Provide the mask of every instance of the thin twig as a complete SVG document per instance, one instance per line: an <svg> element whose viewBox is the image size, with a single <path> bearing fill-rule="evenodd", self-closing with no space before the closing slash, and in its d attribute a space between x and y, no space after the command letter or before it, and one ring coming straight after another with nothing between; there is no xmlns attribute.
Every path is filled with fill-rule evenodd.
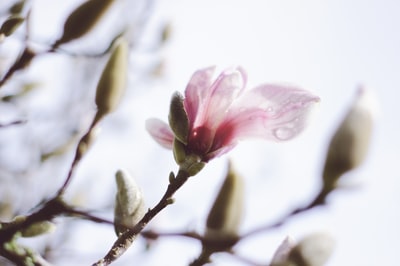
<svg viewBox="0 0 400 266"><path fill-rule="evenodd" d="M269 231L273 229L275 229L283 225L291 218L299 214L303 213L312 209L316 207L321 206L325 204L326 198L332 191L332 190L328 191L321 189L320 191L312 201L308 204L302 207L297 208L293 210L279 219L275 222L271 224L263 226L260 227L252 230L241 236L241 239L246 238L253 235L256 235L262 232Z"/></svg>
<svg viewBox="0 0 400 266"><path fill-rule="evenodd" d="M89 128L85 134L80 140L76 148L74 158L69 169L67 176L63 184L59 190L58 189L57 195L60 196L63 194L71 181L73 174L76 169L77 166L88 149L92 140L92 134L97 125L100 120L100 116L97 112Z"/></svg>
<svg viewBox="0 0 400 266"><path fill-rule="evenodd" d="M24 124L28 121L26 120L15 120L17 121L8 122L10 123L0 124L0 128L5 127L11 126L13 125L17 125Z"/></svg>

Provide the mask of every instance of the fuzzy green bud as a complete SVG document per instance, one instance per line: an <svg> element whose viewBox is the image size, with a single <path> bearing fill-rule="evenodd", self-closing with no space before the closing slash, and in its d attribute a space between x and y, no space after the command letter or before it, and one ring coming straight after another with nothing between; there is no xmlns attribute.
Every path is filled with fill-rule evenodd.
<svg viewBox="0 0 400 266"><path fill-rule="evenodd" d="M121 100L125 90L126 85L128 62L128 57L129 51L128 44L126 40L122 38L116 41L114 49L103 71L100 79L97 86L95 101L98 109L98 114L102 116L111 112L114 111Z"/></svg>
<svg viewBox="0 0 400 266"><path fill-rule="evenodd" d="M27 228L21 230L21 236L24 237L33 237L41 235L48 233L54 232L55 228L55 224L49 221L41 221L43 222L38 222L31 225Z"/></svg>
<svg viewBox="0 0 400 266"><path fill-rule="evenodd" d="M126 229L125 227L133 227L144 216L145 212L145 206L142 194L133 177L128 174L128 172L122 170L118 170L116 174L117 192L115 203L114 214L114 225L117 236L121 235Z"/></svg>
<svg viewBox="0 0 400 266"><path fill-rule="evenodd" d="M179 165L183 163L185 161L186 157L186 152L185 148L186 146L176 138L175 138L173 142L173 152L174 158L177 164Z"/></svg>
<svg viewBox="0 0 400 266"><path fill-rule="evenodd" d="M354 101L344 119L336 131L330 142L323 172L324 189L330 190L334 188L339 178L345 173L359 166L364 160L367 154L373 126L373 119L375 108L375 103L369 92L361 88L358 92Z"/></svg>
<svg viewBox="0 0 400 266"><path fill-rule="evenodd" d="M204 167L207 164L204 162L200 160L202 159L198 156L194 154L189 154L191 155L186 155L186 156L182 162L182 163L179 164L180 168L180 170L185 172L188 173L188 176L193 176L200 172Z"/></svg>
<svg viewBox="0 0 400 266"><path fill-rule="evenodd" d="M168 118L169 120L169 124L177 139L181 142L186 145L189 132L189 122L187 114L184 107L184 98L179 92L175 92L172 97L170 105L170 109Z"/></svg>
<svg viewBox="0 0 400 266"><path fill-rule="evenodd" d="M81 37L91 30L105 13L110 6L115 0L88 0L74 10L69 16L66 21L64 25L63 33L59 40L53 45L56 47L64 43L66 43Z"/></svg>
<svg viewBox="0 0 400 266"><path fill-rule="evenodd" d="M244 182L241 177L233 169L230 162L229 165L228 172L210 211L206 223L206 238L213 239L237 238L237 233L242 219L243 211Z"/></svg>

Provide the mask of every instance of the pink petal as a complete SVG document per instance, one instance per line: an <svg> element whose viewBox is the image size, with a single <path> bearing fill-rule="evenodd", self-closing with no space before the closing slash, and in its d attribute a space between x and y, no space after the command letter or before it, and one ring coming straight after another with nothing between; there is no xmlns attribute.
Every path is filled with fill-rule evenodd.
<svg viewBox="0 0 400 266"><path fill-rule="evenodd" d="M293 138L299 134L304 128L308 119L308 115L314 104L319 101L319 98L304 90L292 87L272 85L263 85L247 92L230 110L217 132L216 138L220 138L219 142L225 137L225 143L219 145L227 145L226 141L233 142L239 139L257 137L277 141L285 141ZM230 132L228 136L226 132Z"/></svg>
<svg viewBox="0 0 400 266"><path fill-rule="evenodd" d="M203 96L203 100L200 105L194 125L194 127L200 126L204 126L214 131L225 116L227 111L237 97L241 94L245 87L246 78L246 74L242 68L235 68L233 69L226 70L219 75L210 88L207 89L207 94Z"/></svg>
<svg viewBox="0 0 400 266"><path fill-rule="evenodd" d="M185 97L184 106L188 116L190 122L193 124L198 112L200 106L206 94L208 89L211 85L213 73L214 73L215 67L207 67L209 68L202 69L195 72L192 76L186 88L185 93Z"/></svg>
<svg viewBox="0 0 400 266"><path fill-rule="evenodd" d="M172 149L173 145L174 135L170 128L168 124L158 119L153 118L151 119L146 120L146 129L156 142L160 144L162 146L168 149Z"/></svg>

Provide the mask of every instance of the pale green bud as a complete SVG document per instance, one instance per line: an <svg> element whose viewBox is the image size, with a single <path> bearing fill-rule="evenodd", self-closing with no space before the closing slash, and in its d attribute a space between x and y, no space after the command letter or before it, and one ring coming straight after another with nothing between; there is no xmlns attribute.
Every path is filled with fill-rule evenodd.
<svg viewBox="0 0 400 266"><path fill-rule="evenodd" d="M88 151L91 146L92 146L98 135L100 130L98 127L95 127L90 129L90 133L89 131L80 141L78 145L78 149L77 151L79 156L77 157L80 157Z"/></svg>
<svg viewBox="0 0 400 266"><path fill-rule="evenodd" d="M28 228L21 230L21 233L22 237L33 237L41 235L48 233L54 232L56 227L55 224L49 221L41 221L43 222L38 222L31 225Z"/></svg>
<svg viewBox="0 0 400 266"><path fill-rule="evenodd" d="M188 172L189 176L193 176L197 174L205 167L206 163L201 161L199 162L193 163L187 170L187 174Z"/></svg>
<svg viewBox="0 0 400 266"><path fill-rule="evenodd" d="M200 160L202 159L198 156L194 154L189 154L191 155L186 155L183 161L179 164L180 168L180 170L185 172L188 173L188 176L193 176L200 172L204 167L207 164L204 162Z"/></svg>
<svg viewBox="0 0 400 266"><path fill-rule="evenodd" d="M32 224L26 228L20 229L20 233L22 237L33 237L52 232L55 230L55 224L49 221L41 221ZM25 221L27 217L25 216L16 216L12 221L12 222L8 224L21 224Z"/></svg>
<svg viewBox="0 0 400 266"><path fill-rule="evenodd" d="M335 243L334 239L329 235L325 233L314 233L302 239L290 252L288 259L289 265L298 266L321 266L325 265L332 253L334 249Z"/></svg>
<svg viewBox="0 0 400 266"><path fill-rule="evenodd" d="M334 188L338 179L345 173L359 166L365 160L369 146L373 125L373 121L376 104L374 99L369 92L362 88L357 93L356 97L348 112L332 138L329 147L323 173L324 187L329 190Z"/></svg>
<svg viewBox="0 0 400 266"><path fill-rule="evenodd" d="M228 172L208 216L206 226L206 238L213 239L228 239L237 237L238 230L242 219L243 213L244 182L241 177L233 169L230 162Z"/></svg>
<svg viewBox="0 0 400 266"><path fill-rule="evenodd" d="M175 160L178 165L182 164L185 160L186 158L186 154L185 145L176 138L175 137L173 144L173 152L174 158Z"/></svg>
<svg viewBox="0 0 400 266"><path fill-rule="evenodd" d="M186 145L189 131L189 122L188 117L183 104L184 100L183 96L178 92L175 92L172 97L170 105L170 109L168 119L169 117L169 124L177 139L181 142Z"/></svg>
<svg viewBox="0 0 400 266"><path fill-rule="evenodd" d="M128 172L122 170L118 170L116 174L117 192L115 203L114 214L114 225L117 236L123 233L126 229L122 225L129 227L133 227L144 216L145 212L145 206L142 194L140 190L132 176L130 176Z"/></svg>
<svg viewBox="0 0 400 266"><path fill-rule="evenodd" d="M97 86L96 96L95 101L98 108L98 114L103 115L107 114L115 110L115 109L121 100L125 90L126 84L128 63L128 59L129 51L128 44L126 40L121 38L115 42L115 47L102 73L101 77Z"/></svg>
<svg viewBox="0 0 400 266"><path fill-rule="evenodd" d="M70 14L65 23L64 26L63 34L60 38L53 46L56 47L62 44L81 37L92 29L114 1L115 0L88 0L78 7Z"/></svg>

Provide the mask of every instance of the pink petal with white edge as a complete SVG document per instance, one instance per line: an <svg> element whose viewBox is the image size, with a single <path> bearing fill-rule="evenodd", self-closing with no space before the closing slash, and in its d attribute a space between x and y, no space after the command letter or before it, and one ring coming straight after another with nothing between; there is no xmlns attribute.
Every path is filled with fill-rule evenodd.
<svg viewBox="0 0 400 266"><path fill-rule="evenodd" d="M226 70L220 74L208 90L199 108L199 112L194 123L194 127L199 126L205 126L213 130L217 129L215 127L220 123L225 116L227 111L237 97L241 95L245 87L246 79L246 74L242 68L233 68Z"/></svg>
<svg viewBox="0 0 400 266"><path fill-rule="evenodd" d="M309 114L312 108L320 99L307 91L293 87L273 85L262 85L247 92L229 111L221 127L231 128L233 132L231 138L231 142L239 139L257 137L277 141L284 141L289 140L297 136L303 130L307 123Z"/></svg>
<svg viewBox="0 0 400 266"><path fill-rule="evenodd" d="M156 142L160 144L162 146L168 149L172 149L173 145L174 135L170 128L168 124L158 119L153 118L151 119L146 120L146 129Z"/></svg>
<svg viewBox="0 0 400 266"><path fill-rule="evenodd" d="M185 91L185 95L184 106L188 116L190 122L193 124L198 112L200 106L212 82L212 77L215 70L215 66L203 69L202 69L195 72L192 76L187 86Z"/></svg>

